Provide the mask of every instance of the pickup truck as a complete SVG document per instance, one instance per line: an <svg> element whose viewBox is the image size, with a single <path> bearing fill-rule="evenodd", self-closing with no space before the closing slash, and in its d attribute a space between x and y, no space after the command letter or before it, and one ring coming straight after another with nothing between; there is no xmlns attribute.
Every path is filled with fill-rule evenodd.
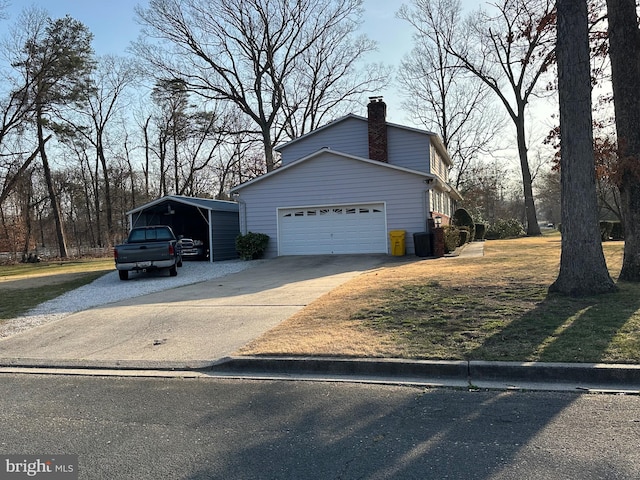
<svg viewBox="0 0 640 480"><path fill-rule="evenodd" d="M120 280L127 280L131 271L147 271L161 269L168 269L170 276L177 276L177 267L182 267L182 256L180 243L169 226L155 226L137 227L132 229L125 243L115 246L114 251L115 266L118 271Z"/></svg>

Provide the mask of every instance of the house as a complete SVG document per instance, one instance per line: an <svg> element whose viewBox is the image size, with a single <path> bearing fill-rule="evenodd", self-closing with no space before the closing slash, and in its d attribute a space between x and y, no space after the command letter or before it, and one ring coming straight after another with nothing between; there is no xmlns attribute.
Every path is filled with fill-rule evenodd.
<svg viewBox="0 0 640 480"><path fill-rule="evenodd" d="M152 225L169 225L178 237L190 238L202 245L203 250L210 262L239 258L235 246L235 239L239 232L239 223L238 204L233 202L176 195L169 195L140 206L127 212L130 228Z"/></svg>
<svg viewBox="0 0 640 480"><path fill-rule="evenodd" d="M386 106L381 97L372 97L368 106L368 118L349 114L285 144L276 149L282 155L280 168L231 189L239 204L241 232L265 233L271 238L264 256L328 254L391 253L389 232L399 230L405 231L405 250L407 254L415 254L413 232L427 232L434 223L447 224L461 196L448 182L448 171L453 164L439 137L433 133L386 122Z"/></svg>

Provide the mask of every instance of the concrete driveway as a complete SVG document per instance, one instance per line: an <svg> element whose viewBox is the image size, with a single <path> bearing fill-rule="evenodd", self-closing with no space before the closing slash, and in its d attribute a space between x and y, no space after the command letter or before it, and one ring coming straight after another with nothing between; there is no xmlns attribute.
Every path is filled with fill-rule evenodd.
<svg viewBox="0 0 640 480"><path fill-rule="evenodd" d="M0 365L77 367L184 368L204 367L230 354L303 308L317 298L361 273L394 261L394 257L383 255L355 255L347 256L279 257L243 271L208 281L143 296L76 313L62 319L32 329L0 341Z"/></svg>

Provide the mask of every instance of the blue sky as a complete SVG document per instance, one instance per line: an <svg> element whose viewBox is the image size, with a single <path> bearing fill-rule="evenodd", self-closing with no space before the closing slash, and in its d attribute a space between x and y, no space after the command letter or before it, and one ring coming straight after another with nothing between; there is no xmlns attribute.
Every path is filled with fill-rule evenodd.
<svg viewBox="0 0 640 480"><path fill-rule="evenodd" d="M46 9L52 18L58 18L68 14L85 24L94 35L94 49L98 55L108 54L125 55L130 42L138 38L139 26L134 20L134 5L139 4L147 4L145 0L9 0L8 18L0 23L6 25L13 23L24 8L33 5ZM365 16L362 28L364 33L379 43L379 52L371 60L397 66L402 56L411 49L411 29L407 23L396 18L395 13L403 2L399 0L364 0ZM388 119L393 122L406 124L407 120L400 108L401 97L392 86L378 93L384 96L388 106ZM361 114L366 112L353 112Z"/></svg>

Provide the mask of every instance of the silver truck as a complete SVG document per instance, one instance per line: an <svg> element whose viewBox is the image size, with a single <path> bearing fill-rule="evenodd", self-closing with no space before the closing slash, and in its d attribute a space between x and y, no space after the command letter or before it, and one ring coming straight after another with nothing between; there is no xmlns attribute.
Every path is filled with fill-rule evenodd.
<svg viewBox="0 0 640 480"><path fill-rule="evenodd" d="M182 267L182 258L181 245L170 227L161 225L138 227L132 229L125 243L118 245L114 248L114 254L115 266L118 271L120 280L128 280L130 271L142 272L161 269L168 269L170 276L176 276L178 267Z"/></svg>

